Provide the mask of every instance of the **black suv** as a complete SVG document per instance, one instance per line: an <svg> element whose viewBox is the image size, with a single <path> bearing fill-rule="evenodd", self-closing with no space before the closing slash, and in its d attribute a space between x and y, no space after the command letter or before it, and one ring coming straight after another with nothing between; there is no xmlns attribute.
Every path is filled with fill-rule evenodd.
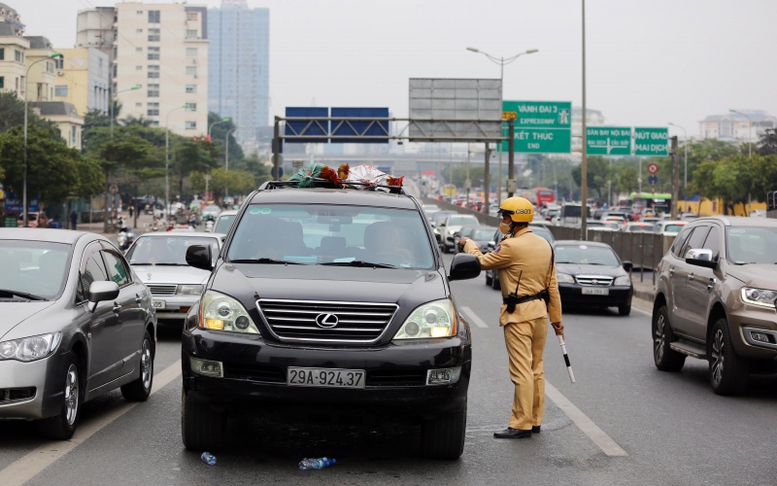
<svg viewBox="0 0 777 486"><path fill-rule="evenodd" d="M182 338L183 400L182 412L182 439L188 450L216 450L225 443L226 418L236 411L297 411L342 415L397 415L422 419L422 451L429 457L455 459L462 454L465 436L467 393L471 368L471 342L469 325L458 312L452 298L449 280L476 277L481 269L475 256L457 254L448 276L431 229L417 200L393 186L386 191L330 187L298 188L289 183L269 182L248 196L230 230L216 264L212 268L209 247L191 246L186 254L189 265L213 270L199 304L189 312Z"/></svg>

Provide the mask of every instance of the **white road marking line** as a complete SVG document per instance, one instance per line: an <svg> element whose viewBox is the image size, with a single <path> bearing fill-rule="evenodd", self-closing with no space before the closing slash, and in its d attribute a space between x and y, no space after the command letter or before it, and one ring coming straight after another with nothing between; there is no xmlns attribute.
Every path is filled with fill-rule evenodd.
<svg viewBox="0 0 777 486"><path fill-rule="evenodd" d="M546 380L545 385L546 395L608 456L627 456L629 455L590 419Z"/></svg>
<svg viewBox="0 0 777 486"><path fill-rule="evenodd" d="M634 310L647 316L652 317L652 313L635 307L632 307L632 310Z"/></svg>
<svg viewBox="0 0 777 486"><path fill-rule="evenodd" d="M464 306L463 305L462 310L472 322L476 325L481 328L488 328L488 325L480 318L474 312L471 308Z"/></svg>
<svg viewBox="0 0 777 486"><path fill-rule="evenodd" d="M70 452L97 432L111 423L136 406L139 402L126 402L119 402L119 406L85 423L80 424L73 437L68 441L60 441L50 442L30 452L0 471L3 486L20 486L41 472L58 459ZM154 376L152 395L181 375L181 362L179 360Z"/></svg>

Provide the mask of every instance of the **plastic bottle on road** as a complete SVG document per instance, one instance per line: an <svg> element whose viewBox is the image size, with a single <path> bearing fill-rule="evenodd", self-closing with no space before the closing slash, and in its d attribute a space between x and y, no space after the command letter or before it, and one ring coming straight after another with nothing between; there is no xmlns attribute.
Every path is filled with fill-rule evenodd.
<svg viewBox="0 0 777 486"><path fill-rule="evenodd" d="M336 464L336 459L330 459L326 457L320 458L306 458L299 462L299 470L306 470L315 469L319 470L330 466Z"/></svg>
<svg viewBox="0 0 777 486"><path fill-rule="evenodd" d="M211 466L216 465L216 457L208 452L203 452L201 456L202 461Z"/></svg>

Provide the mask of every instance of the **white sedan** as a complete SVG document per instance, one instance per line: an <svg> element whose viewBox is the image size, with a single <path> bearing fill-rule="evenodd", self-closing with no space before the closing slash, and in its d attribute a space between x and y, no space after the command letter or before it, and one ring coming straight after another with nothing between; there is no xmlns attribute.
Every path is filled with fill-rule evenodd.
<svg viewBox="0 0 777 486"><path fill-rule="evenodd" d="M150 289L158 320L183 320L190 307L197 303L210 272L189 266L186 262L186 251L190 245L210 245L215 259L218 255L225 235L216 233L196 232L167 232L163 233L147 233L139 237L127 252L126 257L139 279Z"/></svg>

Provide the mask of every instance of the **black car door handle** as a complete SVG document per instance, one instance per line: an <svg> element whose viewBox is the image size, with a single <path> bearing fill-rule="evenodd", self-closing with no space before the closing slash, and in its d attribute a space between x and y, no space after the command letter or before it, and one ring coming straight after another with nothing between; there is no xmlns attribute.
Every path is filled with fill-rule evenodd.
<svg viewBox="0 0 777 486"><path fill-rule="evenodd" d="M712 291L714 287L714 285L717 281L715 277L711 277L709 280L709 284L707 285L707 289L708 291Z"/></svg>
<svg viewBox="0 0 777 486"><path fill-rule="evenodd" d="M137 304L141 304L142 302L142 298L140 296L136 294L135 301Z"/></svg>

